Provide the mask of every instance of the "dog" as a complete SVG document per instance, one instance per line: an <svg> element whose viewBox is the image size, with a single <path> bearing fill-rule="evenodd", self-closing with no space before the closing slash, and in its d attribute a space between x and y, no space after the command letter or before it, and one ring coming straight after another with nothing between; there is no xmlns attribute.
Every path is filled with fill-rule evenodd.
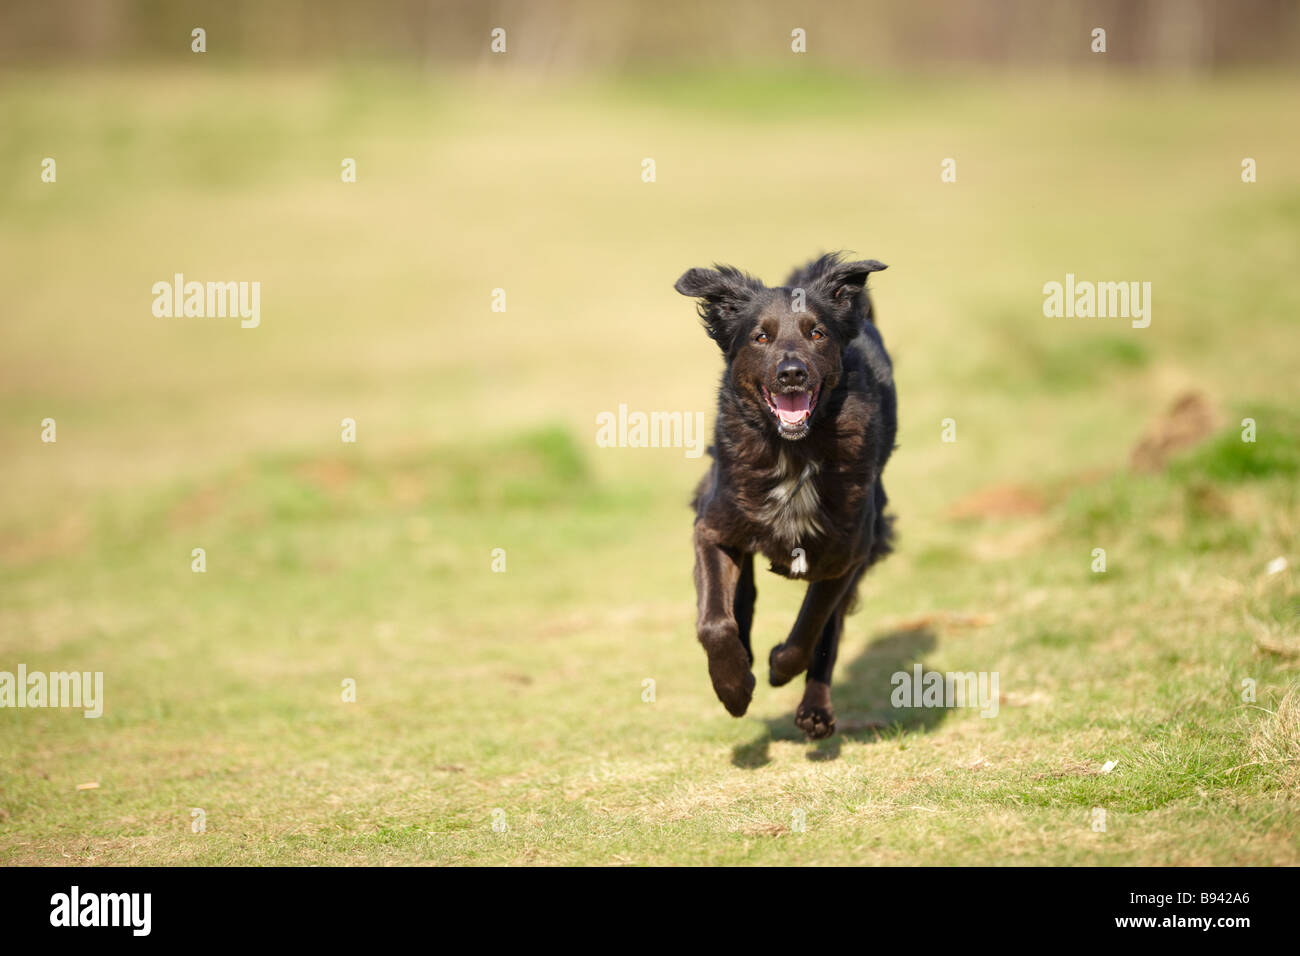
<svg viewBox="0 0 1300 956"><path fill-rule="evenodd" d="M806 687L794 721L810 740L830 737L836 728L829 687L845 616L855 604L858 583L867 569L891 552L894 532L881 475L896 441L897 403L892 364L876 325L867 286L868 276L887 267L876 260L849 261L841 254L827 254L794 271L783 287L769 288L759 280L730 266L688 269L676 282L675 291L694 298L706 331L725 355L710 468L693 497L697 636L706 653L713 689L729 713L739 718L747 711L755 685L750 637L756 598L754 555L761 554L776 574L809 582L798 618L785 641L772 649L769 659L769 683L779 687L806 671Z"/></svg>

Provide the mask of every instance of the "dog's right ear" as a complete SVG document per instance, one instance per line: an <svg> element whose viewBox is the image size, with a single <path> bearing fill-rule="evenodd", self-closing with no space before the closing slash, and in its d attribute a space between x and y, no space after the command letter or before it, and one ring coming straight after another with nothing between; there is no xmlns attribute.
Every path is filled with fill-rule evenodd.
<svg viewBox="0 0 1300 956"><path fill-rule="evenodd" d="M757 280L729 266L719 266L714 269L693 268L684 273L673 286L679 293L700 299L697 308L707 333L724 352L728 350L740 310L761 286Z"/></svg>

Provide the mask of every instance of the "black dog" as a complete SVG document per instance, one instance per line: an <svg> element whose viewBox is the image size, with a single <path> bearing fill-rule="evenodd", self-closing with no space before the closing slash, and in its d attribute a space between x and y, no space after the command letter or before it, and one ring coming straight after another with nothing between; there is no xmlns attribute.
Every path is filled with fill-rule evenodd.
<svg viewBox="0 0 1300 956"><path fill-rule="evenodd" d="M784 287L772 288L734 268L690 269L675 283L677 292L700 299L699 312L707 331L726 355L726 370L720 387L713 464L695 493L695 579L698 601L697 634L707 653L710 676L717 695L733 717L745 714L755 685L750 635L756 593L752 555L762 553L775 573L811 582L790 636L771 651L770 682L778 687L807 670L806 688L794 722L812 739L827 737L836 729L829 686L845 615L854 602L858 582L868 567L891 551L892 528L880 475L896 443L896 401L891 362L875 325L866 285L868 274L887 268L875 260L844 262L839 255L825 255L792 274Z"/></svg>

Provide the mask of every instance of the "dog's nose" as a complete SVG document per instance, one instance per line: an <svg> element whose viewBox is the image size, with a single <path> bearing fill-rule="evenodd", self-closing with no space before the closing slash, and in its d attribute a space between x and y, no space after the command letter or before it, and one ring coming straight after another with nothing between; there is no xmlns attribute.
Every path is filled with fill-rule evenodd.
<svg viewBox="0 0 1300 956"><path fill-rule="evenodd" d="M776 377L779 384L785 388L806 386L808 379L807 367L803 362L796 359L785 359L778 365Z"/></svg>

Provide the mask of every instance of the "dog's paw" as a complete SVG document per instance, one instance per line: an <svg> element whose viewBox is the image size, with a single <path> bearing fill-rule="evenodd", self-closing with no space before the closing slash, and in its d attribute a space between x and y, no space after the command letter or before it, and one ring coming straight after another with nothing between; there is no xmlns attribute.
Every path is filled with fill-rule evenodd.
<svg viewBox="0 0 1300 956"><path fill-rule="evenodd" d="M834 734L836 727L834 712L831 708L809 707L801 704L796 713L794 724L811 740L817 740L827 738Z"/></svg>
<svg viewBox="0 0 1300 956"><path fill-rule="evenodd" d="M752 698L756 680L750 669L749 655L737 640L733 645L712 649L708 655L710 677L716 694L727 710L733 717L740 717L745 714Z"/></svg>
<svg viewBox="0 0 1300 956"><path fill-rule="evenodd" d="M835 732L836 726L834 712L831 705L829 685L821 681L809 680L802 700L797 710L794 722L811 741L827 738Z"/></svg>
<svg viewBox="0 0 1300 956"><path fill-rule="evenodd" d="M810 662L810 654L797 647L782 643L774 647L769 655L769 678L771 685L777 687L782 686L807 669Z"/></svg>

